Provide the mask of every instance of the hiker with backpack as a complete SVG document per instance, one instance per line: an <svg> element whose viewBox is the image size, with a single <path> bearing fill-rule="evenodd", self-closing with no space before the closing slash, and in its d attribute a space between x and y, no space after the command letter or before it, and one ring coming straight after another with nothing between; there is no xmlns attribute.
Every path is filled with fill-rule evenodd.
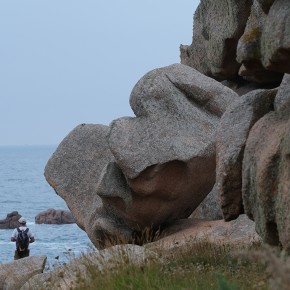
<svg viewBox="0 0 290 290"><path fill-rule="evenodd" d="M18 220L20 224L20 227L14 229L13 234L12 232L11 240L12 242L16 242L16 248L14 257L14 261L29 256L29 244L34 242L35 240L34 235L33 235L31 230L27 227L26 226L26 219L22 217Z"/></svg>

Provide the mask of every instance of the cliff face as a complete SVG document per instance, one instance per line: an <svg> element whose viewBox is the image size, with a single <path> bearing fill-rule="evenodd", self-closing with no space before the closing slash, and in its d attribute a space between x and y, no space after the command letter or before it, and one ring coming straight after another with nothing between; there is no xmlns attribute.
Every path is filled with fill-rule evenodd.
<svg viewBox="0 0 290 290"><path fill-rule="evenodd" d="M243 1L213 1L205 0L200 3L194 17L193 43L187 46L181 45L181 63L188 65L211 77L221 81L241 95L240 99L229 106L222 117L217 130L216 141L217 166L216 171L215 198L220 201L223 216L225 220L232 220L244 212L256 222L256 229L265 242L272 244L282 244L286 249L290 249L289 237L290 233L290 206L289 202L290 194L290 170L289 153L290 131L289 123L290 117L290 78L288 74L290 70L290 2L282 0L270 1L265 0Z"/></svg>
<svg viewBox="0 0 290 290"><path fill-rule="evenodd" d="M133 89L130 98L130 104L136 116L132 118L126 117L115 120L108 126L82 124L75 128L61 143L46 165L45 177L58 194L65 199L79 226L83 228L96 246L104 246L108 239L116 243L133 240L136 235L149 227L154 231L182 218L187 218L194 212L194 217L217 218L221 216L228 221L236 218L244 212L255 221L257 231L266 242L273 244L282 244L286 249L290 249L290 79L290 17L290 2L285 0L268 1L224 1L202 0L195 14L192 45L181 45L181 63L154 70L143 76Z"/></svg>

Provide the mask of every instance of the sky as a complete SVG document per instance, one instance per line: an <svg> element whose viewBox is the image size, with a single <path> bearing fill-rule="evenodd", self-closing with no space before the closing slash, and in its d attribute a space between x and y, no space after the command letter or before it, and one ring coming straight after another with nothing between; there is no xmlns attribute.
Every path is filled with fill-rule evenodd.
<svg viewBox="0 0 290 290"><path fill-rule="evenodd" d="M192 40L193 14L200 1L194 0L169 1L165 0L149 0L137 1L131 0L113 1L81 0L1 0L0 5L0 145L58 145L71 130L81 123L109 125L112 120L125 116L134 116L129 104L130 93L139 79L153 69L180 62L179 44L190 45Z"/></svg>

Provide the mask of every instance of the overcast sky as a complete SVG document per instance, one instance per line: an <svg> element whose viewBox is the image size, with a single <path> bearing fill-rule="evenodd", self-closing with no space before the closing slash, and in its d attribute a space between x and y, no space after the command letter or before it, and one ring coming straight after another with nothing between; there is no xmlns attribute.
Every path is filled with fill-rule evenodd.
<svg viewBox="0 0 290 290"><path fill-rule="evenodd" d="M192 38L193 15L199 0L145 0L141 1L131 0L114 1L80 0L2 0L0 4L0 94L1 105L0 124L0 145L57 145L76 126L81 123L108 124L114 119L125 116L134 116L128 102L132 88L141 77L152 69L180 62L179 44L191 44Z"/></svg>

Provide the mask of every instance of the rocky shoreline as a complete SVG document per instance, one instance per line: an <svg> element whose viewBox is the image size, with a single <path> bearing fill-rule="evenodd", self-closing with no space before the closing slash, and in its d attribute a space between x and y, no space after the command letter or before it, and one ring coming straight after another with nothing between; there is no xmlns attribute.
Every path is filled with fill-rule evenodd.
<svg viewBox="0 0 290 290"><path fill-rule="evenodd" d="M48 272L44 272L46 260L46 256L33 256L25 258L5 264L0 265L0 289L17 289L26 290L39 289L40 285L46 289L74 289L78 284L78 278L81 272L85 280L87 270L85 265L90 263L99 269L120 266L124 262L127 266L129 262L133 265L140 266L151 261L157 261L162 263L162 256L159 255L160 250L169 251L185 246L188 248L192 247L195 243L214 243L218 245L223 245L238 246L245 249L262 241L255 231L254 223L245 216L247 215L241 215L236 221L226 222L222 220L210 221L190 219L179 220L173 224L155 241L148 243L143 246L128 244L116 246L111 246L104 250L92 252L73 259L63 265L54 268Z"/></svg>

